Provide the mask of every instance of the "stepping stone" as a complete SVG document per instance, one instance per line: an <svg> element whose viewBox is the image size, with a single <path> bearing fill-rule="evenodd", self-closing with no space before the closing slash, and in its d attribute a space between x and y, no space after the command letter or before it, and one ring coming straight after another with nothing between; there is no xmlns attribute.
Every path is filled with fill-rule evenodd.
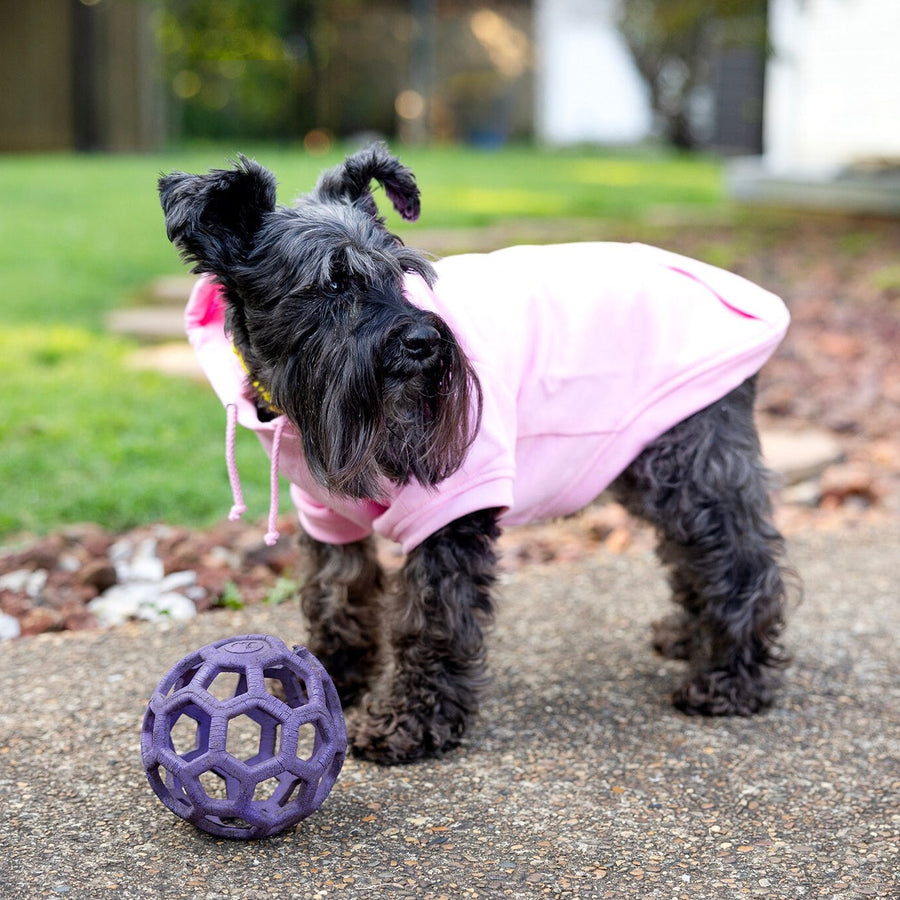
<svg viewBox="0 0 900 900"><path fill-rule="evenodd" d="M171 276L163 276L154 280L145 295L150 301L163 305L172 305L183 309L198 277L194 275L173 275Z"/></svg>
<svg viewBox="0 0 900 900"><path fill-rule="evenodd" d="M115 310L107 317L107 327L113 332L130 335L145 341L153 341L177 338L184 338L185 332L183 307L154 306Z"/></svg>
<svg viewBox="0 0 900 900"><path fill-rule="evenodd" d="M785 485L794 485L814 478L828 467L843 460L844 454L840 445L829 433L813 429L798 432L782 430L766 430L761 433L763 456L766 464L780 475Z"/></svg>
<svg viewBox="0 0 900 900"><path fill-rule="evenodd" d="M206 382L205 377L195 356L194 352L185 339L180 342L168 342L139 348L129 358L129 363L133 368L160 372L167 375L194 379Z"/></svg>

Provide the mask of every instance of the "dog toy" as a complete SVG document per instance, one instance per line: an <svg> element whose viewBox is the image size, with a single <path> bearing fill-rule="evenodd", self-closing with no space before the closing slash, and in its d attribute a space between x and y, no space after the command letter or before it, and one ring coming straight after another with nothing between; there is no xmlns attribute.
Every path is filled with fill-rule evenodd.
<svg viewBox="0 0 900 900"><path fill-rule="evenodd" d="M277 637L254 634L218 640L185 657L166 674L151 697L144 717L141 742L142 761L152 788L166 807L198 828L218 836L242 839L268 837L298 823L319 808L337 779L347 752L347 735L339 698L331 678L317 659L303 646L292 651Z"/></svg>

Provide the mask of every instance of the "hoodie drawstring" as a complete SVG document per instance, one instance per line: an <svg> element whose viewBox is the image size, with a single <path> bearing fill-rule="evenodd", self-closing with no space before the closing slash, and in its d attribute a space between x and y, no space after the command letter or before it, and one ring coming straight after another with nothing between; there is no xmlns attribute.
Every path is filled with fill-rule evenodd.
<svg viewBox="0 0 900 900"><path fill-rule="evenodd" d="M229 402L226 406L227 417L226 432L226 464L233 497L233 504L228 516L229 521L237 521L246 510L236 460L235 448L237 417L237 405ZM277 520L280 503L279 464L281 439L286 420L282 417L274 421L274 430L270 471L270 502L267 525L267 531L263 538L266 545L271 546L276 543L280 535L277 529Z"/></svg>
<svg viewBox="0 0 900 900"><path fill-rule="evenodd" d="M227 416L226 437L226 464L234 502L228 517L230 521L237 521L246 510L236 463L235 450L237 415L237 404L229 403L226 407Z"/></svg>
<svg viewBox="0 0 900 900"><path fill-rule="evenodd" d="M277 518L280 504L279 489L279 468L280 446L282 434L285 424L285 417L275 420L270 472L270 502L268 522L268 530L264 537L264 542L269 546L273 546L277 541L280 535L277 529Z"/></svg>

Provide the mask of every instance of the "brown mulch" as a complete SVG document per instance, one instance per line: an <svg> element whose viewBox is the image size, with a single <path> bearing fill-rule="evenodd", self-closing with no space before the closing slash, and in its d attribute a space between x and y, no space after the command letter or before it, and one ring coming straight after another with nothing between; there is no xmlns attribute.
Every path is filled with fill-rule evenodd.
<svg viewBox="0 0 900 900"><path fill-rule="evenodd" d="M900 222L819 216L775 218L770 228L745 235L746 249L735 270L785 296L794 318L789 335L761 377L759 401L761 424L799 430L813 426L830 430L844 447L846 461L826 469L798 502L779 504L779 524L789 534L803 528L848 527L858 521L892 518L900 511ZM124 541L136 546L151 540L166 574L188 570L197 574L191 597L200 613L229 604L271 602L295 595L299 555L293 518L282 517L282 538L273 549L262 544L263 523L223 523L204 531L164 525L143 526L124 534L111 534L95 524L75 526L0 551L0 580L12 573L38 573L34 578L0 588L0 611L19 620L23 635L97 627L87 604L118 580L110 549ZM592 506L574 519L508 530L501 541L505 570L580 557L600 545L613 552L649 551L652 537L616 505ZM667 241L669 248L703 258L716 242L716 229L692 228ZM396 568L401 560L386 543L379 548L385 565Z"/></svg>

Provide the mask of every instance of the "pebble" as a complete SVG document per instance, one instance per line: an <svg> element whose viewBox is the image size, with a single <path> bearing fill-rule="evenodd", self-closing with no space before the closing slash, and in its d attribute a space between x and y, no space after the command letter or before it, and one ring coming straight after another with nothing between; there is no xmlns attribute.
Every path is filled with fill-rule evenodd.
<svg viewBox="0 0 900 900"><path fill-rule="evenodd" d="M125 585L115 585L88 603L88 608L95 617L100 625L104 627L121 624L135 617L145 595L143 588Z"/></svg>
<svg viewBox="0 0 900 900"><path fill-rule="evenodd" d="M166 575L164 563L157 553L157 541L148 537L136 545L126 539L119 540L110 548L109 557L115 568L119 583L113 585L88 603L88 608L100 625L105 627L119 625L133 619L156 621L165 619L186 620L196 616L197 608L193 600L184 594L196 584L197 573L189 570L177 571Z"/></svg>
<svg viewBox="0 0 900 900"><path fill-rule="evenodd" d="M162 589L162 583L133 582L114 586L89 602L88 607L101 626L120 625L132 619L155 621L166 619L186 620L194 617L197 613L196 604L182 593Z"/></svg>
<svg viewBox="0 0 900 900"><path fill-rule="evenodd" d="M123 580L127 580L151 582L160 582L164 576L164 566L162 560L157 557L138 557L129 564Z"/></svg>
<svg viewBox="0 0 900 900"><path fill-rule="evenodd" d="M0 612L0 640L9 640L19 637L21 632L21 626L16 618L7 614Z"/></svg>
<svg viewBox="0 0 900 900"><path fill-rule="evenodd" d="M196 584L197 576L194 571L186 570L172 573L161 580L160 585L160 589L164 591L176 591L190 587Z"/></svg>
<svg viewBox="0 0 900 900"><path fill-rule="evenodd" d="M8 590L16 592L23 592L30 598L34 599L40 596L47 582L48 572L42 568L34 571L26 569L18 569L0 577L0 590Z"/></svg>
<svg viewBox="0 0 900 900"><path fill-rule="evenodd" d="M166 618L177 620L187 620L193 618L197 613L196 606L192 600L180 593L169 591L160 593L151 601L142 603L138 608L137 617L144 620L155 621Z"/></svg>

